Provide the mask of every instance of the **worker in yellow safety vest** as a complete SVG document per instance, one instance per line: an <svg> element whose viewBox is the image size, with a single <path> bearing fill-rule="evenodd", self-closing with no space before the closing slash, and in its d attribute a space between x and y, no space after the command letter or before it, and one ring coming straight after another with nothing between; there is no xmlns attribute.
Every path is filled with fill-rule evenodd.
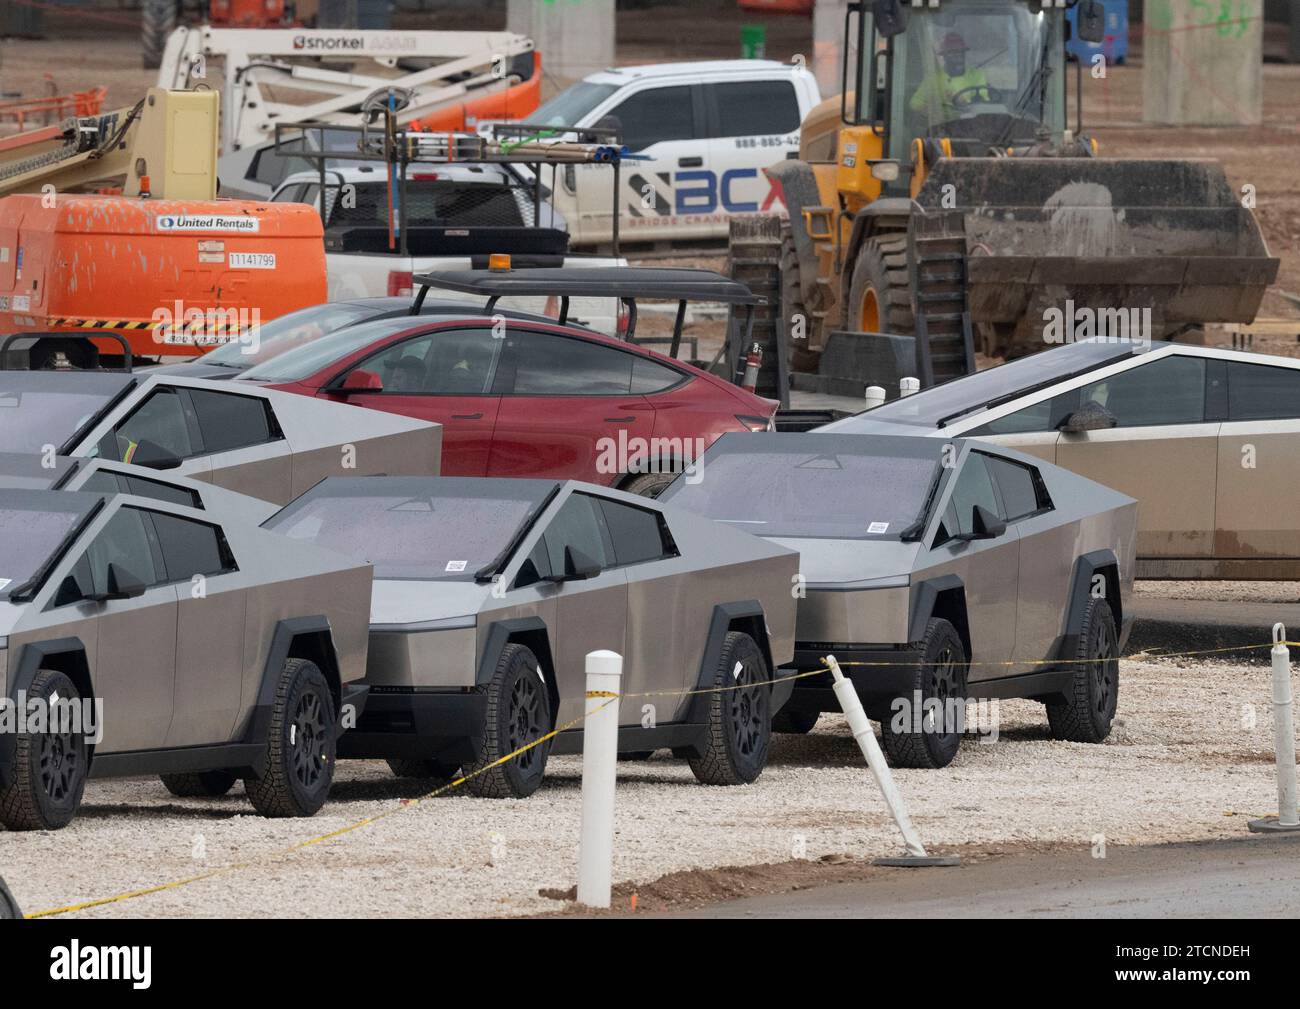
<svg viewBox="0 0 1300 1009"><path fill-rule="evenodd" d="M930 121L935 122L950 119L962 108L974 102L990 100L988 81L983 71L978 68L967 69L965 57L970 48L958 32L950 32L944 36L936 50L940 65L924 79L910 100L909 105L914 112L928 110Z"/></svg>

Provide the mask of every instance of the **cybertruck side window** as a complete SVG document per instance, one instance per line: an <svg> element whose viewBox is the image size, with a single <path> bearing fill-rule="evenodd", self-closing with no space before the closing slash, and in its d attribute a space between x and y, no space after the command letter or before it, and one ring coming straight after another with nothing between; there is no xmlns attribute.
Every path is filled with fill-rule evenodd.
<svg viewBox="0 0 1300 1009"><path fill-rule="evenodd" d="M1300 369L1295 369L1234 362L1227 364L1228 388L1228 422L1300 418Z"/></svg>
<svg viewBox="0 0 1300 1009"><path fill-rule="evenodd" d="M1134 367L1086 386L1082 390L1080 404L1098 403L1116 417L1118 427L1129 427L1200 423L1205 420L1206 392L1206 364L1204 359L1173 355Z"/></svg>
<svg viewBox="0 0 1300 1009"><path fill-rule="evenodd" d="M227 451L264 444L282 437L268 402L258 397L193 389L188 391L202 436L204 453L211 453Z"/></svg>
<svg viewBox="0 0 1300 1009"><path fill-rule="evenodd" d="M1005 511L1004 518L1009 522L1034 515L1053 507L1045 486L1038 471L1034 468L995 456L986 456L986 463L1001 493Z"/></svg>
<svg viewBox="0 0 1300 1009"><path fill-rule="evenodd" d="M959 474L933 546L938 546L954 536L973 532L973 513L976 506L982 506L994 515L1002 515L1002 508L990 473L985 461L986 457L979 453L970 453Z"/></svg>
<svg viewBox="0 0 1300 1009"><path fill-rule="evenodd" d="M203 504L196 491L159 481L100 470L93 473L81 486L79 490L109 494L126 493L195 508L202 510Z"/></svg>
<svg viewBox="0 0 1300 1009"><path fill-rule="evenodd" d="M109 566L113 564L148 587L157 584L160 580L150 536L143 513L138 508L121 508L91 543L78 568L87 572L92 590L97 593L108 591ZM64 595L64 586L60 587L59 597Z"/></svg>
<svg viewBox="0 0 1300 1009"><path fill-rule="evenodd" d="M99 455L114 461L131 462L141 444L147 442L180 459L190 458L195 452L182 398L172 389L160 389L152 394L128 417L99 442Z"/></svg>
<svg viewBox="0 0 1300 1009"><path fill-rule="evenodd" d="M613 501L601 499L600 503L613 544L616 564L621 566L678 556L677 551L661 514L652 510L644 509Z"/></svg>
<svg viewBox="0 0 1300 1009"><path fill-rule="evenodd" d="M606 549L606 533L603 527L603 517L598 504L591 496L584 494L573 494L556 515L544 534L551 571L562 573L565 569L565 547L571 547L600 565L602 569L612 566L614 562Z"/></svg>
<svg viewBox="0 0 1300 1009"><path fill-rule="evenodd" d="M223 534L217 526L159 512L150 513L161 551L166 582L189 581L197 575L209 576L237 570L236 564Z"/></svg>

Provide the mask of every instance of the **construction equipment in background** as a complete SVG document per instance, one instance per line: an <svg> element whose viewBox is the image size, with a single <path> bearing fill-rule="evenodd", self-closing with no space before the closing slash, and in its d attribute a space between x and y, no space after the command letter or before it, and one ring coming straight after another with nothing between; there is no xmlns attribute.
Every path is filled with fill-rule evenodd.
<svg viewBox="0 0 1300 1009"><path fill-rule="evenodd" d="M304 6L289 0L209 0L197 6L196 15L213 27L248 29L259 29L273 27L289 27L302 23L297 19L298 8ZM144 69L159 68L167 41L186 14L184 0L141 0L141 28L142 62Z"/></svg>
<svg viewBox="0 0 1300 1009"><path fill-rule="evenodd" d="M219 96L215 91L179 92L152 89L136 106L0 139L0 334L34 331L42 334L29 349L31 367L94 367L101 351L117 354L115 341L84 338L105 331L124 336L134 356L193 355L208 349L211 341L238 339L259 323L326 299L325 261L320 218L308 207L295 204L266 204L216 199L216 155Z"/></svg>
<svg viewBox="0 0 1300 1009"><path fill-rule="evenodd" d="M37 121L39 125L52 125L70 116L96 116L101 110L107 91L104 86L61 95L52 75L47 73L43 76L46 94L37 98L25 98L18 96L0 101L0 126L11 122L19 132L27 130L29 120Z"/></svg>
<svg viewBox="0 0 1300 1009"><path fill-rule="evenodd" d="M398 120L405 128L443 131L472 129L478 119L520 119L537 109L541 79L540 57L529 38L510 32L372 31L343 29L227 29L205 26L176 29L168 40L159 71L158 87L183 90L208 82L224 91L221 149L224 155L269 143L278 122L307 122L355 125L362 103L375 91L392 86L410 93L411 99Z"/></svg>
<svg viewBox="0 0 1300 1009"><path fill-rule="evenodd" d="M768 253L781 278L783 318L790 327L791 380L797 389L842 394L878 383L897 395L899 378L915 374L926 386L974 371L976 347L991 356L1016 356L1045 346L1044 322L1058 313L1121 323L1130 311L1149 310L1150 338L1173 337L1209 322L1250 322L1277 271L1252 212L1241 204L1217 162L1099 159L1096 143L1082 134L1079 68L1070 96L1066 81L1066 12L1077 0L945 0L907 8L898 0L850 3L845 20L843 94L813 111L802 124L800 158L782 161L766 171L782 191L791 223L781 248ZM1104 34L1104 6L1094 0L1078 0L1079 37L1091 42ZM1077 104L1073 130L1066 119L1069 102Z"/></svg>

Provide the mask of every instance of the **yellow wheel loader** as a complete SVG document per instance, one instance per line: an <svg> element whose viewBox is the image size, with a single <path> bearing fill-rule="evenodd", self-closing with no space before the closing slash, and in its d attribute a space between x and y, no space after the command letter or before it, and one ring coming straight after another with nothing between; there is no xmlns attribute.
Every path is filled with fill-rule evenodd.
<svg viewBox="0 0 1300 1009"><path fill-rule="evenodd" d="M1250 322L1277 270L1254 219L1215 162L1107 159L1081 130L1082 69L1066 74L1067 6L1078 5L1079 36L1100 41L1105 9L1097 0L930 0L907 7L897 0L850 3L846 14L842 94L812 111L802 125L800 156L766 169L783 194L790 221L757 218L733 226L733 262L770 262L794 387L861 396L865 382L897 388L898 377L915 376L928 385L974 371L976 349L1001 357L1029 353L1066 338L1105 334L1120 339L1173 337L1209 322Z"/></svg>

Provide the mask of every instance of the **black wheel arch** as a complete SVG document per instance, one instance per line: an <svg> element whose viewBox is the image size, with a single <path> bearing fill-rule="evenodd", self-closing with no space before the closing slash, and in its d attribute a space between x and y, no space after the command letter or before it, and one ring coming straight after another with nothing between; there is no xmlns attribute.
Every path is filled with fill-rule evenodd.
<svg viewBox="0 0 1300 1009"><path fill-rule="evenodd" d="M73 636L41 642L30 643L24 646L15 669L10 678L8 696L16 705L18 693L27 691L41 669L50 669L67 675L83 698L94 697L93 683L84 643L77 637ZM2 733L0 737L0 787L8 787L13 781L13 761L17 737L12 733ZM88 762L93 763L95 746L87 740Z"/></svg>
<svg viewBox="0 0 1300 1009"><path fill-rule="evenodd" d="M476 675L476 686L483 687L488 683L495 672L502 653L508 644L519 644L530 649L539 661L548 690L552 723L556 723L560 699L554 661L549 640L549 632L543 618L536 616L494 621L489 627L487 639L480 655Z"/></svg>
<svg viewBox="0 0 1300 1009"><path fill-rule="evenodd" d="M282 619L277 622L263 672L257 699L244 738L250 744L264 739L269 730L277 687L285 661L294 658L310 661L320 669L329 686L336 713L341 710L342 696L341 675L329 620L324 614Z"/></svg>
<svg viewBox="0 0 1300 1009"><path fill-rule="evenodd" d="M908 643L918 642L924 640L927 623L933 618L945 619L954 626L961 640L968 661L972 659L972 647L964 585L959 575L947 574L912 584L909 610Z"/></svg>
<svg viewBox="0 0 1300 1009"><path fill-rule="evenodd" d="M1066 658L1075 654L1082 629L1088 602L1092 595L1095 577L1102 576L1105 584L1105 598L1111 609L1118 635L1122 637L1124 617L1122 595L1120 587L1118 559L1112 550L1107 548L1087 552L1076 559L1072 578L1069 598L1059 643L1053 653L1053 658Z"/></svg>
<svg viewBox="0 0 1300 1009"><path fill-rule="evenodd" d="M771 675L775 674L764 609L759 601L751 599L715 605L699 669L697 673L696 690L704 690L712 686L715 671L721 655L727 633L733 631L748 634L760 649ZM693 697L684 721L692 723L707 723L710 694L698 693Z"/></svg>

